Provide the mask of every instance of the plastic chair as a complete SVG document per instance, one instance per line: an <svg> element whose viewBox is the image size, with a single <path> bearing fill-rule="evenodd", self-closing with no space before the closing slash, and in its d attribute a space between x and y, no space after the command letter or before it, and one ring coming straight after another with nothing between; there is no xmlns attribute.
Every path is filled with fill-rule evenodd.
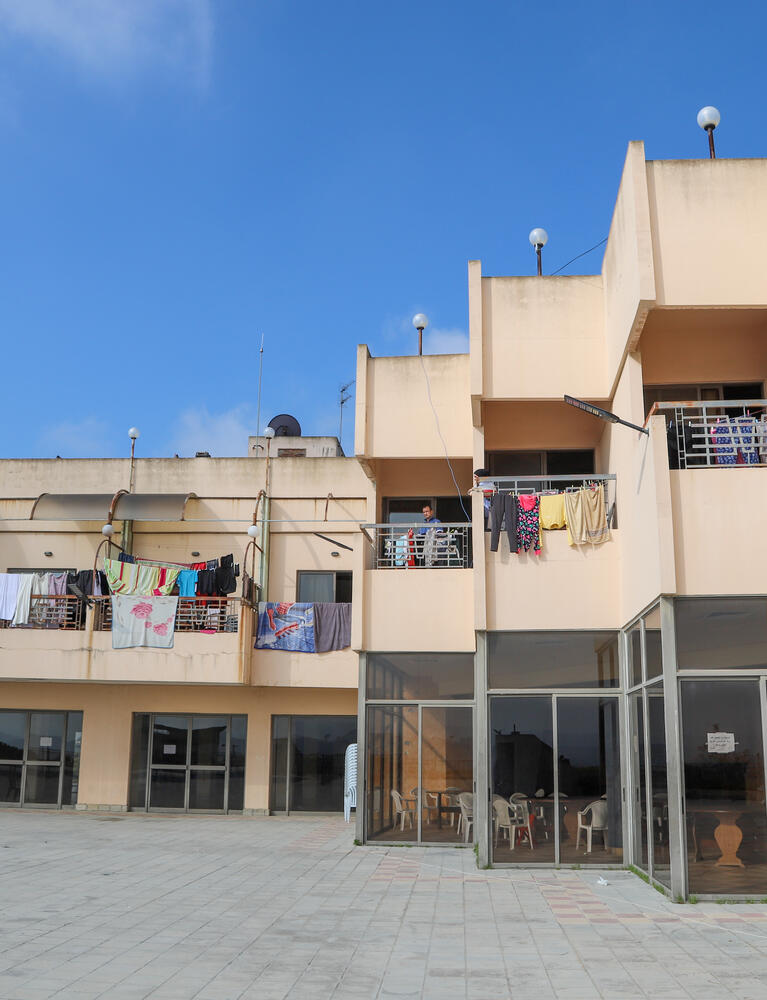
<svg viewBox="0 0 767 1000"><path fill-rule="evenodd" d="M591 803L582 810L577 812L576 851L580 842L581 831L585 831L586 845L586 853L590 854L592 850L592 837L593 831L601 832L603 836L604 846L607 847L608 814L607 803L603 798ZM590 821L586 821L586 815L590 814Z"/></svg>
<svg viewBox="0 0 767 1000"><path fill-rule="evenodd" d="M351 807L356 809L357 801L357 774L358 748L356 743L348 745L345 752L344 777L344 816L346 823L350 822Z"/></svg>
<svg viewBox="0 0 767 1000"><path fill-rule="evenodd" d="M401 828L404 832L405 824L405 818L409 818L410 827L413 828L413 818L415 814L415 810L414 806L409 804L416 801L410 798L404 800L398 790L392 788L391 795L394 804L395 816L394 827L396 827L397 821L401 816Z"/></svg>
<svg viewBox="0 0 767 1000"><path fill-rule="evenodd" d="M529 803L527 797L521 793L515 793L508 804L508 814L504 809L501 816L504 821L508 819L508 834L510 842L510 849L514 849L518 834L526 831L530 849L534 851L534 843L531 824ZM506 822L499 823L499 827L506 827ZM494 803L494 811L497 804Z"/></svg>
<svg viewBox="0 0 767 1000"><path fill-rule="evenodd" d="M460 811L457 834L460 835L462 828L464 833L464 841L468 844L470 827L473 827L473 793L469 792L461 792L458 796Z"/></svg>

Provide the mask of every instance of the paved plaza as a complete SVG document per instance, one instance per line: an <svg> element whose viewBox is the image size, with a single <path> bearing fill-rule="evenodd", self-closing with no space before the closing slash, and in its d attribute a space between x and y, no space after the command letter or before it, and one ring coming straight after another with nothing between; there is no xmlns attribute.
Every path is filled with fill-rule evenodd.
<svg viewBox="0 0 767 1000"><path fill-rule="evenodd" d="M756 905L673 905L630 873L606 872L609 885L599 885L596 871L477 871L473 852L467 849L354 847L353 829L337 818L272 818L155 816L7 811L0 813L1 908L0 999L87 998L178 1000L280 1000L357 1000L411 997L542 1000L546 998L767 998L767 907Z"/></svg>

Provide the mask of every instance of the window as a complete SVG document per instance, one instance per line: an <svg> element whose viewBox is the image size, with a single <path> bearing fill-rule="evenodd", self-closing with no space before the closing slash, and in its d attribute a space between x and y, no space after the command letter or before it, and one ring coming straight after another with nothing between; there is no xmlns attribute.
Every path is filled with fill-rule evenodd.
<svg viewBox="0 0 767 1000"><path fill-rule="evenodd" d="M423 507L430 506L438 519L444 523L463 523L470 520L470 499L456 496L442 497L427 497L391 498L383 498L383 518L386 523L393 524L399 523L406 524L420 523L423 519Z"/></svg>
<svg viewBox="0 0 767 1000"><path fill-rule="evenodd" d="M579 476L592 474L595 470L594 450L582 450L514 451L492 451L486 453L486 466L494 476L574 475Z"/></svg>
<svg viewBox="0 0 767 1000"><path fill-rule="evenodd" d="M488 637L488 683L490 688L595 687L619 687L617 642L616 633L607 631L562 632L550 631L546 632L491 632Z"/></svg>
<svg viewBox="0 0 767 1000"><path fill-rule="evenodd" d="M299 571L297 581L297 601L303 603L351 603L352 597L352 571Z"/></svg>
<svg viewBox="0 0 767 1000"><path fill-rule="evenodd" d="M650 385L644 385L644 395L645 413L648 414L655 402L674 402L698 400L703 401L761 399L764 391L763 382L755 383L729 383Z"/></svg>

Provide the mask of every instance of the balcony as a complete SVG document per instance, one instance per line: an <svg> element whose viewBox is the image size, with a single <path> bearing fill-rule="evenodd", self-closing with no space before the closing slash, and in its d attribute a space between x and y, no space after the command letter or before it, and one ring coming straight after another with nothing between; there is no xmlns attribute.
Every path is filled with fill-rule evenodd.
<svg viewBox="0 0 767 1000"><path fill-rule="evenodd" d="M30 625L3 629L0 633L0 680L88 681L124 683L250 684L254 609L248 603L237 598L180 598L174 633L174 645L171 649L139 648L113 650L111 635L111 602L109 597L88 597L88 605L75 597L45 597L31 608Z"/></svg>
<svg viewBox="0 0 767 1000"><path fill-rule="evenodd" d="M661 414L666 420L669 463L669 469L683 469L744 466L751 467L767 464L767 399L751 400L728 400L655 403L649 415Z"/></svg>
<svg viewBox="0 0 767 1000"><path fill-rule="evenodd" d="M429 528L422 521L415 523L366 524L360 527L373 548L373 569L465 569L471 567L471 525L465 522L457 523L441 523Z"/></svg>

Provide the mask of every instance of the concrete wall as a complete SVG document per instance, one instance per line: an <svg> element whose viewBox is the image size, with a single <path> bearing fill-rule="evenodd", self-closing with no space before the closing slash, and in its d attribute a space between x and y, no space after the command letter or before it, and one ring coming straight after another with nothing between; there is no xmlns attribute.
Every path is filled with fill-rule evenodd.
<svg viewBox="0 0 767 1000"><path fill-rule="evenodd" d="M678 593L694 595L734 595L767 593L767 468L731 467L671 471L670 475L674 530L674 551L676 560Z"/></svg>
<svg viewBox="0 0 767 1000"><path fill-rule="evenodd" d="M484 446L487 451L510 450L592 449L597 446L604 429L603 423L592 416L561 401L538 402L534 401L509 401L493 400L483 403Z"/></svg>
<svg viewBox="0 0 767 1000"><path fill-rule="evenodd" d="M454 652L475 651L473 604L473 575L471 569L389 569L365 571L364 649L378 651L449 651Z"/></svg>
<svg viewBox="0 0 767 1000"><path fill-rule="evenodd" d="M451 458L471 457L471 413L469 387L469 355L444 355L371 358L365 347L358 352L355 452L361 458L444 458L444 450L427 390L427 378L441 433Z"/></svg>
<svg viewBox="0 0 767 1000"><path fill-rule="evenodd" d="M483 336L484 347L483 380L485 398L504 399L561 399L565 393L586 398L604 398L607 394L602 281L600 276L580 277L499 277L482 279Z"/></svg>
<svg viewBox="0 0 767 1000"><path fill-rule="evenodd" d="M651 161L646 164L647 184L652 230L653 254L658 304L672 306L767 306L767 275L763 263L764 234L767 230L767 185L765 181L766 159L700 159L696 160Z"/></svg>
<svg viewBox="0 0 767 1000"><path fill-rule="evenodd" d="M80 806L124 808L127 804L132 714L137 712L201 713L206 714L244 714L248 716L247 750L245 780L245 809L267 810L269 794L269 763L272 714L330 715L356 715L356 692L351 690L299 689L288 691L265 688L235 689L231 688L167 687L160 685L45 684L7 684L2 685L2 708L83 711L83 735L78 802Z"/></svg>

